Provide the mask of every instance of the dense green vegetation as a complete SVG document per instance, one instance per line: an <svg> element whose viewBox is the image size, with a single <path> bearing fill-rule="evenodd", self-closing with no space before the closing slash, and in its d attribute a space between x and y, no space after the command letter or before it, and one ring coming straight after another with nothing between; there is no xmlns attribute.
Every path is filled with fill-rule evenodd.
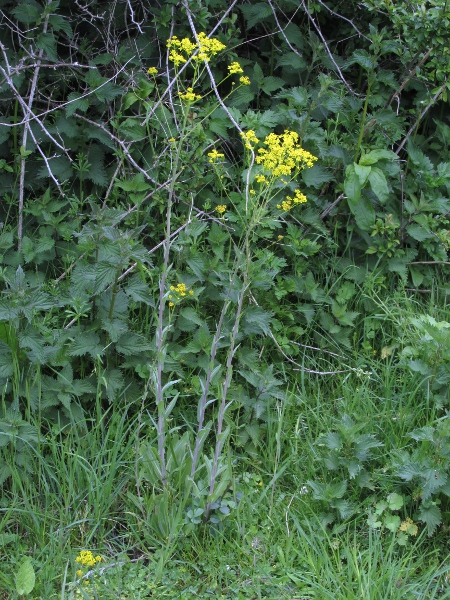
<svg viewBox="0 0 450 600"><path fill-rule="evenodd" d="M0 597L45 599L260 598L365 600L450 598L448 550L450 519L450 332L448 275L450 239L449 7L446 0L403 1L248 0L74 1L0 0L0 389Z"/></svg>

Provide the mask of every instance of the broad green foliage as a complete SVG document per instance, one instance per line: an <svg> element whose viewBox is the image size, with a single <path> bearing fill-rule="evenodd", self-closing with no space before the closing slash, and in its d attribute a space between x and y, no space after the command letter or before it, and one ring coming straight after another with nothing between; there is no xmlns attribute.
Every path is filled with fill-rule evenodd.
<svg viewBox="0 0 450 600"><path fill-rule="evenodd" d="M67 0L0 0L0 481L8 498L23 497L27 509L57 495L61 476L69 482L59 505L81 529L67 534L86 548L103 535L116 535L108 525L110 514L130 536L144 529L137 551L155 551L154 575L158 581L182 538L203 531L223 534L259 494L270 515L257 526L270 528L271 510L283 511L283 528L294 526L300 538L309 526L324 540L351 521L398 546L412 546L419 531L435 534L447 518L448 468L446 409L449 401L449 323L444 311L450 243L450 126L447 115L449 6L442 0L416 5L406 2L331 2L183 0L72 3ZM31 594L40 562L15 561L17 594ZM82 578L66 570L67 591L83 596ZM291 501L277 489L283 474L295 489ZM363 401L377 395L370 423ZM101 590L104 566L97 564L95 580ZM79 498L75 480L88 491ZM289 559L281 553L277 559L286 567Z"/></svg>

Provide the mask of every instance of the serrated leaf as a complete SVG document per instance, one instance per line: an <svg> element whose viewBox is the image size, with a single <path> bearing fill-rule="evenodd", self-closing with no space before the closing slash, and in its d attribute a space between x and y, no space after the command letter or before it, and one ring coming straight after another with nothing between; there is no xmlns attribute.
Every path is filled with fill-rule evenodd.
<svg viewBox="0 0 450 600"><path fill-rule="evenodd" d="M35 584L35 573L30 558L26 558L21 565L18 570L16 574L15 580L16 586L16 592L20 595L29 594L33 591Z"/></svg>
<svg viewBox="0 0 450 600"><path fill-rule="evenodd" d="M137 334L133 332L128 332L121 336L116 344L116 350L125 356L129 356L150 350L151 350L152 346L142 335Z"/></svg>
<svg viewBox="0 0 450 600"><path fill-rule="evenodd" d="M37 47L42 50L49 59L56 62L58 58L56 47L56 40L54 34L50 32L42 33L37 36L36 43Z"/></svg>
<svg viewBox="0 0 450 600"><path fill-rule="evenodd" d="M143 282L139 275L134 275L130 280L127 286L124 290L126 294L132 298L136 302L142 302L148 306L155 307L155 302L153 297L150 293L148 285Z"/></svg>
<svg viewBox="0 0 450 600"><path fill-rule="evenodd" d="M112 342L117 342L120 336L128 331L128 327L127 323L123 320L119 319L109 319L107 318L102 320L102 329L108 333Z"/></svg>
<svg viewBox="0 0 450 600"><path fill-rule="evenodd" d="M253 27L257 24L263 22L270 16L273 14L270 6L265 2L259 2L252 5L248 5L240 4L239 7L242 12L243 13L247 23L247 28L249 29Z"/></svg>
<svg viewBox="0 0 450 600"><path fill-rule="evenodd" d="M268 335L270 331L270 323L274 313L266 311L260 307L256 306L250 306L245 310L242 322L242 328L244 333L251 334L251 333Z"/></svg>
<svg viewBox="0 0 450 600"><path fill-rule="evenodd" d="M304 183L309 187L320 188L323 184L333 180L334 176L332 172L325 167L318 165L314 165L314 166L303 171L301 175Z"/></svg>
<svg viewBox="0 0 450 600"><path fill-rule="evenodd" d="M69 103L65 105L66 116L69 117L73 115L77 111L81 112L85 112L89 108L90 102L90 96L81 97L83 95L77 92L73 92L68 95L67 101L68 99Z"/></svg>
<svg viewBox="0 0 450 600"><path fill-rule="evenodd" d="M100 336L95 332L93 331L78 333L69 346L68 351L69 356L82 356L88 354L94 359L103 354L104 350L103 346L100 343Z"/></svg>
<svg viewBox="0 0 450 600"><path fill-rule="evenodd" d="M427 525L427 530L429 537L433 534L437 527L441 522L441 512L438 506L433 503L424 503L420 508L418 515L418 520L423 522Z"/></svg>

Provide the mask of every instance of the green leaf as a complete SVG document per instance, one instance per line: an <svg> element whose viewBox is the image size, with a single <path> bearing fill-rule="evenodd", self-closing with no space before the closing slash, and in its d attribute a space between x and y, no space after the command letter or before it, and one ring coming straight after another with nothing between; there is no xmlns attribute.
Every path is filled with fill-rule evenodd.
<svg viewBox="0 0 450 600"><path fill-rule="evenodd" d="M27 0L22 2L16 7L11 10L12 15L20 22L28 25L37 23L40 19L43 9L41 5L33 0Z"/></svg>
<svg viewBox="0 0 450 600"><path fill-rule="evenodd" d="M441 512L439 508L436 504L429 502L422 504L418 514L418 519L426 524L427 528L428 535L431 536L441 522Z"/></svg>
<svg viewBox="0 0 450 600"><path fill-rule="evenodd" d="M18 570L16 574L15 580L16 586L16 591L19 595L30 594L34 588L35 584L35 573L30 558L26 558L22 563Z"/></svg>
<svg viewBox="0 0 450 600"><path fill-rule="evenodd" d="M373 192L377 196L381 203L385 203L387 200L389 195L389 191L387 181L385 176L382 170L377 167L372 167L368 178Z"/></svg>
<svg viewBox="0 0 450 600"><path fill-rule="evenodd" d="M103 346L100 342L100 337L96 332L92 331L78 333L71 343L68 350L69 356L82 356L88 354L94 359L103 354L104 350Z"/></svg>
<svg viewBox="0 0 450 600"><path fill-rule="evenodd" d="M56 41L53 33L42 33L37 36L36 44L38 48L42 50L49 59L56 62L58 58L56 47Z"/></svg>
<svg viewBox="0 0 450 600"><path fill-rule="evenodd" d="M331 170L319 165L314 165L314 166L303 171L301 175L304 183L309 187L320 188L323 184L333 180L334 176Z"/></svg>
<svg viewBox="0 0 450 600"><path fill-rule="evenodd" d="M66 99L70 102L65 106L66 116L68 117L72 116L76 111L85 112L89 108L90 102L90 97L88 96L82 97L82 94L75 92L71 92Z"/></svg>
<svg viewBox="0 0 450 600"><path fill-rule="evenodd" d="M355 163L354 162L354 167L355 171L358 176L361 187L364 187L371 172L371 167L369 166L363 166L359 164Z"/></svg>
<svg viewBox="0 0 450 600"><path fill-rule="evenodd" d="M244 314L242 322L242 329L244 333L249 334L255 333L256 334L262 334L268 335L270 331L270 323L274 313L266 311L260 307L256 306L249 306Z"/></svg>
<svg viewBox="0 0 450 600"><path fill-rule="evenodd" d="M398 529L401 523L401 518L397 515L387 514L384 516L383 523L384 521L384 526L393 533L395 533Z"/></svg>
<svg viewBox="0 0 450 600"><path fill-rule="evenodd" d="M390 493L387 497L388 508L391 510L399 510L403 507L404 503L403 497L399 494L394 492L395 493Z"/></svg>
<svg viewBox="0 0 450 600"><path fill-rule="evenodd" d="M392 151L384 149L375 149L362 156L359 161L359 165L363 166L367 166L372 165L381 160L388 160L392 161L394 160L398 160L398 156Z"/></svg>
<svg viewBox="0 0 450 600"><path fill-rule="evenodd" d="M139 354L139 353L148 351L152 349L152 345L146 340L144 336L132 332L128 332L120 337L116 345L116 350L123 355L128 356Z"/></svg>
<svg viewBox="0 0 450 600"><path fill-rule="evenodd" d="M247 22L247 28L249 29L253 27L257 24L265 21L268 17L273 15L271 7L265 2L259 2L252 5L239 4L239 8L242 12Z"/></svg>
<svg viewBox="0 0 450 600"><path fill-rule="evenodd" d="M354 164L347 166L346 173L346 177L344 183L344 192L348 199L350 206L350 202L354 206L360 200L362 186L361 185L359 176L356 174Z"/></svg>
<svg viewBox="0 0 450 600"><path fill-rule="evenodd" d="M375 222L375 211L371 201L367 196L362 195L357 202L355 202L349 199L348 201L348 205L351 211L355 218L358 227L364 231L371 231Z"/></svg>

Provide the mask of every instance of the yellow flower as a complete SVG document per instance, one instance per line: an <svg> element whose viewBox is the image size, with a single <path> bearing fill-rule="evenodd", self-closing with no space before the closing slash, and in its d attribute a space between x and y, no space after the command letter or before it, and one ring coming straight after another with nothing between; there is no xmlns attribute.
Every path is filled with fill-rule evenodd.
<svg viewBox="0 0 450 600"><path fill-rule="evenodd" d="M167 47L169 50L169 59L177 66L185 63L191 58L197 62L205 61L209 62L210 58L227 47L215 38L208 38L206 34L202 32L198 36L198 41L192 41L188 38L184 38L180 41L175 35L167 41Z"/></svg>
<svg viewBox="0 0 450 600"><path fill-rule="evenodd" d="M259 143L259 140L256 136L255 132L253 130L249 130L246 132L241 132L240 134L243 140L244 144L244 146L248 149L252 150L253 149L255 145Z"/></svg>
<svg viewBox="0 0 450 600"><path fill-rule="evenodd" d="M234 74L238 74L243 73L243 69L242 68L238 62L233 62L228 66L228 70L230 75Z"/></svg>
<svg viewBox="0 0 450 600"><path fill-rule="evenodd" d="M256 175L256 177L255 178L258 183L265 184L267 185L269 183L267 179L264 175Z"/></svg>
<svg viewBox="0 0 450 600"><path fill-rule="evenodd" d="M286 130L283 134L270 133L264 140L264 144L268 148L259 148L256 160L257 164L261 164L265 170L275 177L279 177L288 176L292 177L301 170L312 167L317 158L302 148L298 142L298 133ZM301 201L301 196L297 196L297 203Z"/></svg>
<svg viewBox="0 0 450 600"><path fill-rule="evenodd" d="M201 99L200 95L194 93L192 87L188 87L186 93L181 93L181 92L178 94L181 99L187 101L188 103L192 103L196 101L197 100Z"/></svg>
<svg viewBox="0 0 450 600"><path fill-rule="evenodd" d="M170 137L168 141L171 143L175 143L176 141L174 137Z"/></svg>
<svg viewBox="0 0 450 600"><path fill-rule="evenodd" d="M158 74L158 70L154 67L150 67L147 71L148 74L151 75L156 75Z"/></svg>
<svg viewBox="0 0 450 600"><path fill-rule="evenodd" d="M83 575L83 571L79 569L79 570L76 571L76 575L79 577L81 577Z"/></svg>
<svg viewBox="0 0 450 600"><path fill-rule="evenodd" d="M249 195L255 195L256 191L255 193L255 190L251 189L249 193L251 194Z"/></svg>
<svg viewBox="0 0 450 600"><path fill-rule="evenodd" d="M190 296L193 296L194 295L194 291L192 290L190 290L189 293Z"/></svg>
<svg viewBox="0 0 450 600"><path fill-rule="evenodd" d="M227 206L225 205L218 205L215 210L222 216L226 211L227 210Z"/></svg>
<svg viewBox="0 0 450 600"><path fill-rule="evenodd" d="M212 151L208 153L208 155L210 158L208 162L212 164L213 163L217 160L217 159L225 157L223 153L219 153L216 149L213 149Z"/></svg>
<svg viewBox="0 0 450 600"><path fill-rule="evenodd" d="M278 239L277 237L278 240L283 240L284 238L284 236L282 235L278 235Z"/></svg>
<svg viewBox="0 0 450 600"><path fill-rule="evenodd" d="M290 205L290 207L295 204L302 204L307 202L307 200L306 196L297 189L294 194L294 198L293 198L289 196L286 197L286 201L288 201ZM284 210L288 210L290 209L286 209Z"/></svg>
<svg viewBox="0 0 450 600"><path fill-rule="evenodd" d="M174 303L173 302L169 302L169 307L173 307L174 305Z"/></svg>
<svg viewBox="0 0 450 600"><path fill-rule="evenodd" d="M250 78L246 76L242 76L239 78L239 82L243 85L250 85L251 83Z"/></svg>

